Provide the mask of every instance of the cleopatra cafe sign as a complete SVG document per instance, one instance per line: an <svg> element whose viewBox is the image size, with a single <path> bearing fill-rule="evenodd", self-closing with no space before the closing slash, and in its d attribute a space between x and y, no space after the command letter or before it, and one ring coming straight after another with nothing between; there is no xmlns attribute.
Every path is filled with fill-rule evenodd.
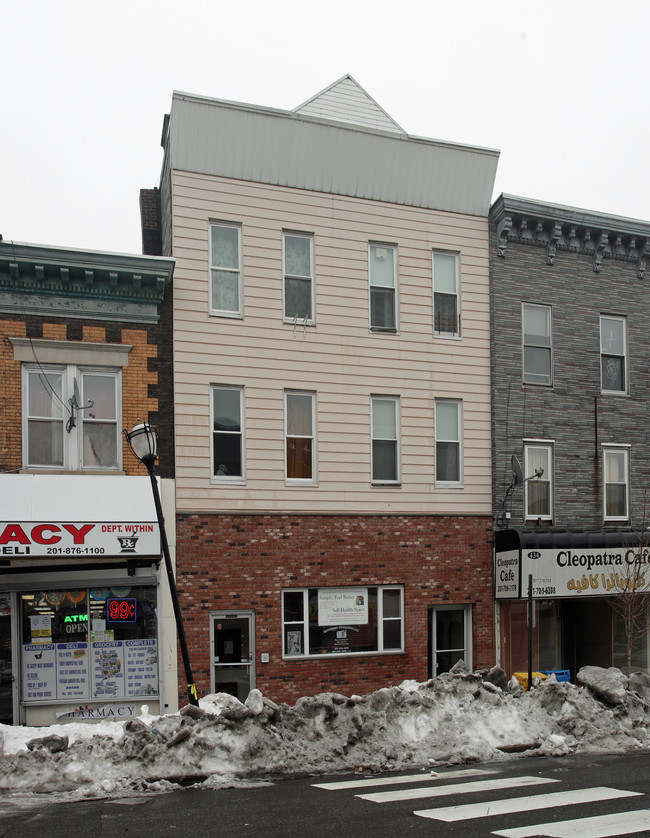
<svg viewBox="0 0 650 838"><path fill-rule="evenodd" d="M626 591L632 583L635 590L647 590L650 583L650 550L631 547L599 548L558 548L553 549L543 548L526 548L497 552L495 559L495 594L497 599L527 597L530 579L533 598L578 597L615 595Z"/></svg>
<svg viewBox="0 0 650 838"><path fill-rule="evenodd" d="M160 534L157 523L147 522L135 522L126 520L119 522L90 522L86 521L64 522L43 521L39 522L0 522L0 557L52 557L85 558L104 555L129 557L147 555L159 555L161 551Z"/></svg>

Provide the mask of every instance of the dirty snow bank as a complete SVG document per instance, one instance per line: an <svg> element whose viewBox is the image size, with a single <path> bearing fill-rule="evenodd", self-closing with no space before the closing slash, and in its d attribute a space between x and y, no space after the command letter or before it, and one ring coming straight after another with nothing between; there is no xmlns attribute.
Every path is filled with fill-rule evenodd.
<svg viewBox="0 0 650 838"><path fill-rule="evenodd" d="M163 716L144 715L123 723L74 723L38 728L0 726L0 789L16 792L65 792L74 797L91 797L170 789L179 783L193 782L212 788L282 775L387 770L512 758L512 754L529 750L549 756L578 751L614 752L650 747L650 675L636 674L628 680L619 670L586 667L578 673L578 686L551 678L526 692L499 669L472 673L460 661L450 672L423 683L409 681L361 697L327 693L299 699L294 706L276 705L254 689L244 704L224 693L204 697L198 707L184 706L178 714Z"/></svg>

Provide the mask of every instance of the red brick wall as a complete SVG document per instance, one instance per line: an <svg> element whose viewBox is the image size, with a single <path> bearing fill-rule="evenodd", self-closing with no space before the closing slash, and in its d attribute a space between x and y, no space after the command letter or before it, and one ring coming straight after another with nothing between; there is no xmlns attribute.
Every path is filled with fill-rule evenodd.
<svg viewBox="0 0 650 838"><path fill-rule="evenodd" d="M272 700L292 703L301 696L327 691L362 694L407 679L426 680L429 675L428 609L435 604L473 604L473 667L488 668L495 662L494 640L491 519L486 517L279 515L195 515L177 517L178 590L194 677L200 696L210 692L210 642L209 613L214 610L254 609L256 686ZM281 623L281 589L340 585L404 584L405 588L405 653L299 660L282 660ZM271 662L262 664L259 656L267 651ZM179 694L185 696L184 682L180 683Z"/></svg>

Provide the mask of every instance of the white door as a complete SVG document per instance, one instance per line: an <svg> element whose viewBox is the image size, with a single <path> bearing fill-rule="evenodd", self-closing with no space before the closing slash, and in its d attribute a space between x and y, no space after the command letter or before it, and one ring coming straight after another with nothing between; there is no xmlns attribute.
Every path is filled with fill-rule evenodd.
<svg viewBox="0 0 650 838"><path fill-rule="evenodd" d="M432 608L432 674L435 676L448 671L461 659L472 669L471 607L470 605L445 605Z"/></svg>
<svg viewBox="0 0 650 838"><path fill-rule="evenodd" d="M222 692L230 694L244 702L255 685L254 658L254 611L225 611L211 613L211 624L212 675L211 684L212 692Z"/></svg>

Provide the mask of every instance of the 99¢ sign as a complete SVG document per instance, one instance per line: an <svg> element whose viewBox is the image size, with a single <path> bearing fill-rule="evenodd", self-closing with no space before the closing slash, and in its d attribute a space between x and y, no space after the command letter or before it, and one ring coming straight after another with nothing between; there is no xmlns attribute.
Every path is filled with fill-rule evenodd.
<svg viewBox="0 0 650 838"><path fill-rule="evenodd" d="M118 623L133 623L137 622L137 599L109 599L107 602L107 622Z"/></svg>

